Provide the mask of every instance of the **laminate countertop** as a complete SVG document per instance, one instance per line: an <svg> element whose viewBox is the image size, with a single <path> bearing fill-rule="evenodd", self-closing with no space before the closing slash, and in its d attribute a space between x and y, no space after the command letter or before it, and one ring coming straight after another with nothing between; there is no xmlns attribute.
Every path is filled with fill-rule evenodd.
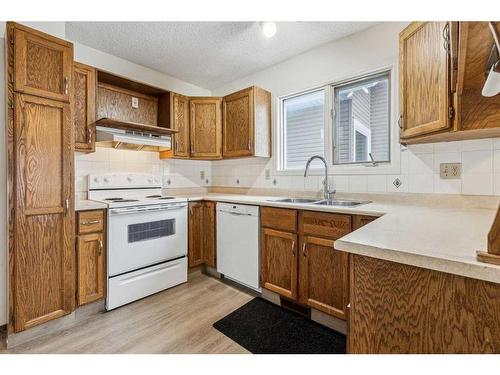
<svg viewBox="0 0 500 375"><path fill-rule="evenodd" d="M75 211L84 211L91 210L106 209L107 205L103 203L95 201L89 200L76 200L75 203Z"/></svg>
<svg viewBox="0 0 500 375"><path fill-rule="evenodd" d="M368 224L335 241L335 247L340 250L352 253L420 267L492 282L500 283L500 266L477 262L476 251L487 249L487 237L497 210L493 208L453 207L436 205L432 203L424 204L397 202L374 202L351 208L274 202L279 197L226 194L208 194L196 196L185 196L189 201L204 200L318 211L351 214L381 216Z"/></svg>

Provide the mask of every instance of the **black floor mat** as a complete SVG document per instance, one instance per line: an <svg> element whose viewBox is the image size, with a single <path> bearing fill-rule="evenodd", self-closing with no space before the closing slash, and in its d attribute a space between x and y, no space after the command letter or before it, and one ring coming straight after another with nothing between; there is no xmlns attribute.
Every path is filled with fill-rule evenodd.
<svg viewBox="0 0 500 375"><path fill-rule="evenodd" d="M293 312L284 309L260 298L254 299L215 323L212 326L254 354L346 354L346 336L323 326Z"/></svg>

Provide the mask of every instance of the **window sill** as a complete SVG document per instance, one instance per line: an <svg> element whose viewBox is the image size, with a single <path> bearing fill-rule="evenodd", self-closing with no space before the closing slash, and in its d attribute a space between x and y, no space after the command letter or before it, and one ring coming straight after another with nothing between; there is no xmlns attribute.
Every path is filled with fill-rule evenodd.
<svg viewBox="0 0 500 375"><path fill-rule="evenodd" d="M329 175L375 175L396 174L400 174L401 170L400 163L394 161L391 163L382 163L375 166L367 166L364 164L359 164L355 165L351 164L347 165L329 165ZM304 176L304 169L295 169L293 170L277 170L275 175L292 176ZM317 176L324 176L324 168L315 168L310 170L309 168L308 175Z"/></svg>

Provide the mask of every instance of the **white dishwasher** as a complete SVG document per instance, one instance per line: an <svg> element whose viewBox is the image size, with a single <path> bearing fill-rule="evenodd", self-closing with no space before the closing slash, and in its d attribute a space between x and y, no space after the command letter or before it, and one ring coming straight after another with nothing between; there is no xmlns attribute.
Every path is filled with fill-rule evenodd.
<svg viewBox="0 0 500 375"><path fill-rule="evenodd" d="M260 291L259 284L259 207L239 204L217 203L217 271L229 279L235 281L255 290Z"/></svg>

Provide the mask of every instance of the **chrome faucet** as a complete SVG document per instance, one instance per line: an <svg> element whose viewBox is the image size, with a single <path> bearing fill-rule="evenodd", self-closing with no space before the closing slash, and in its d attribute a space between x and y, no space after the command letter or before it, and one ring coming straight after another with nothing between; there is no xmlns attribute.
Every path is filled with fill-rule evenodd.
<svg viewBox="0 0 500 375"><path fill-rule="evenodd" d="M314 159L318 159L322 161L324 165L325 171L325 178L323 182L323 191L324 199L328 201L334 200L333 199L334 195L337 191L335 189L331 190L329 189L328 178L328 166L327 162L324 157L317 155L315 155L308 159L306 165L304 174L304 178L307 177L307 174L311 163Z"/></svg>

